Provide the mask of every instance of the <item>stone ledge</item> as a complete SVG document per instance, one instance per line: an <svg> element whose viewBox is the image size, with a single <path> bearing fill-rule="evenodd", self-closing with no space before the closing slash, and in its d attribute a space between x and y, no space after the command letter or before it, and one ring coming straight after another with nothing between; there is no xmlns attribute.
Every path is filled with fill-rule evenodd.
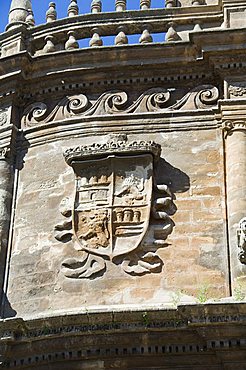
<svg viewBox="0 0 246 370"><path fill-rule="evenodd" d="M105 306L82 308L81 311L59 312L59 315L53 315L26 320L19 318L4 319L0 321L0 333L2 341L16 338L20 338L41 337L66 333L81 333L106 331L122 330L120 331L153 329L164 330L172 328L189 328L193 326L208 326L218 324L241 324L246 322L246 303L212 303L214 304L186 305L179 305L176 310L172 305L166 307L155 305L148 305L140 307L136 305Z"/></svg>
<svg viewBox="0 0 246 370"><path fill-rule="evenodd" d="M28 320L18 318L2 320L0 324L1 335L0 358L0 368L47 369L55 369L84 369L98 369L98 361L102 361L102 369L114 368L117 361L117 368L124 369L132 369L132 363L139 369L149 370L153 364L157 364L159 369L170 369L166 367L172 363L172 369L187 369L197 369L198 363L216 365L215 369L221 369L222 363L226 363L229 369L233 369L234 363L243 365L246 345L246 305L242 303L217 303L201 305L186 305L180 306L176 309L153 306L144 306L140 308L133 306L92 307L79 313L62 313L58 316L53 316ZM94 360L94 367L90 367ZM217 364L217 355L220 359Z"/></svg>

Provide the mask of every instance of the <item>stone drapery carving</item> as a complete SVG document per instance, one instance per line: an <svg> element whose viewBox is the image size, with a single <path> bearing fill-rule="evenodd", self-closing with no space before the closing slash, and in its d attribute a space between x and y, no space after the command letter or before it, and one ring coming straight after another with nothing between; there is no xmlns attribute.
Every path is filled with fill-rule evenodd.
<svg viewBox="0 0 246 370"><path fill-rule="evenodd" d="M245 217L239 221L239 227L237 231L238 242L238 246L240 249L239 255L239 259L242 264L246 264L246 217Z"/></svg>
<svg viewBox="0 0 246 370"><path fill-rule="evenodd" d="M222 127L225 134L225 137L232 134L233 132L238 131L246 130L246 121L242 120L236 120L234 121L228 120L224 122L223 121Z"/></svg>
<svg viewBox="0 0 246 370"><path fill-rule="evenodd" d="M25 110L22 119L22 127L26 128L42 124L66 119L78 116L89 116L125 114L133 114L151 112L162 112L176 110L185 110L208 109L215 105L219 97L219 91L215 86L207 85L203 85L197 87L189 92L177 101L171 97L175 93L175 89L154 88L146 91L142 94L133 103L129 98L126 92L122 91L110 91L102 94L97 100L89 99L86 95L82 94L71 96L67 96L52 106L47 103L41 102L34 103L28 106Z"/></svg>
<svg viewBox="0 0 246 370"><path fill-rule="evenodd" d="M61 214L66 218L64 222L55 227L55 239L64 242L72 241L75 249L81 252L81 258L70 258L63 262L62 269L66 277L75 278L94 278L105 273L108 263L120 265L125 272L132 275L142 275L147 273L160 271L163 263L156 253L157 249L166 246L166 239L173 229L174 223L170 217L175 211L172 194L166 184L156 185L154 179L154 168L160 157L160 146L153 142L140 141L128 142L125 134L115 139L110 139L107 143L67 149L64 154L66 162L73 168L75 175L75 196L73 201L69 198L64 199L61 206Z"/></svg>

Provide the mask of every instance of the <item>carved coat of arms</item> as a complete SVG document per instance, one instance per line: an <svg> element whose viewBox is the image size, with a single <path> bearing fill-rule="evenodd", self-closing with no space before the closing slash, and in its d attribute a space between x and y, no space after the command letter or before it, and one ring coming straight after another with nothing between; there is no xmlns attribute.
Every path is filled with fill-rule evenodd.
<svg viewBox="0 0 246 370"><path fill-rule="evenodd" d="M166 230L162 224L154 244L161 244L172 230L173 224L167 213L163 211L163 207L170 207L172 200L167 188L163 185L167 197L155 200L155 206L153 210L154 164L160 157L160 146L152 142L134 142L128 143L125 139L106 143L68 149L64 154L66 162L73 168L75 175L75 190L72 208L62 213L69 219L64 224L56 226L56 236L59 241L70 232L76 250L83 252L80 260L72 259L63 262L63 271L67 277L86 278L102 273L106 270L106 260L118 264L122 262L123 267L126 272L135 274L155 270L160 264L156 255L149 251L142 251L142 256L137 256L137 252L146 235L149 228L151 213L157 218L162 219L166 218ZM135 260L142 257L142 266L129 260L130 254Z"/></svg>

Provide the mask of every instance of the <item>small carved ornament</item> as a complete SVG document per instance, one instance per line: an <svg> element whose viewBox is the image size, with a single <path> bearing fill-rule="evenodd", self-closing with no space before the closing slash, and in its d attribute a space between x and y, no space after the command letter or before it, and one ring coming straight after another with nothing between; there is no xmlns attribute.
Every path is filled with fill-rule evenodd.
<svg viewBox="0 0 246 370"><path fill-rule="evenodd" d="M93 278L101 276L106 272L109 264L120 265L124 272L131 275L142 275L153 272L161 272L163 262L156 252L159 248L167 246L166 239L173 229L174 225L170 215L174 214L176 209L173 202L173 195L166 184L155 184L155 168L160 156L160 146L154 142L142 141L128 142L126 135L121 135L116 138L111 138L107 143L71 148L67 149L64 154L66 162L73 168L75 175L75 198L66 198L61 204L61 212L65 219L62 223L55 227L55 236L57 240L65 243L72 242L75 249L81 254L80 258L69 258L62 263L62 270L66 277L73 278Z"/></svg>
<svg viewBox="0 0 246 370"><path fill-rule="evenodd" d="M245 217L239 221L239 227L237 231L238 245L238 246L240 249L239 255L239 259L242 264L246 264L246 217Z"/></svg>

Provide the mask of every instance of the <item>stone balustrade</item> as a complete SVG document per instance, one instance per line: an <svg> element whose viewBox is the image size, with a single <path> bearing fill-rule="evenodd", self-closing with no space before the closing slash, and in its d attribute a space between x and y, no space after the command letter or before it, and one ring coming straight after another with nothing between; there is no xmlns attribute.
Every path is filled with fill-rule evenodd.
<svg viewBox="0 0 246 370"><path fill-rule="evenodd" d="M188 6L179 6L184 3L173 0L163 1L163 8L155 9L151 7L151 0L139 0L139 10L129 10L127 0L114 0L115 11L109 12L103 12L103 1L95 0L91 1L91 13L81 14L77 0L71 0L68 7L66 20L58 18L55 2L51 2L46 13L46 24L35 25L32 9L28 9L26 21L12 26L11 23L6 27L7 32L0 35L0 46L2 50L1 57L7 56L23 50L28 50L33 56L88 47L115 46L138 43L143 44L155 42L166 42L189 41L190 33L223 27L223 13L220 4L206 5L203 0L196 1L190 0ZM12 27L16 30L14 36Z"/></svg>

